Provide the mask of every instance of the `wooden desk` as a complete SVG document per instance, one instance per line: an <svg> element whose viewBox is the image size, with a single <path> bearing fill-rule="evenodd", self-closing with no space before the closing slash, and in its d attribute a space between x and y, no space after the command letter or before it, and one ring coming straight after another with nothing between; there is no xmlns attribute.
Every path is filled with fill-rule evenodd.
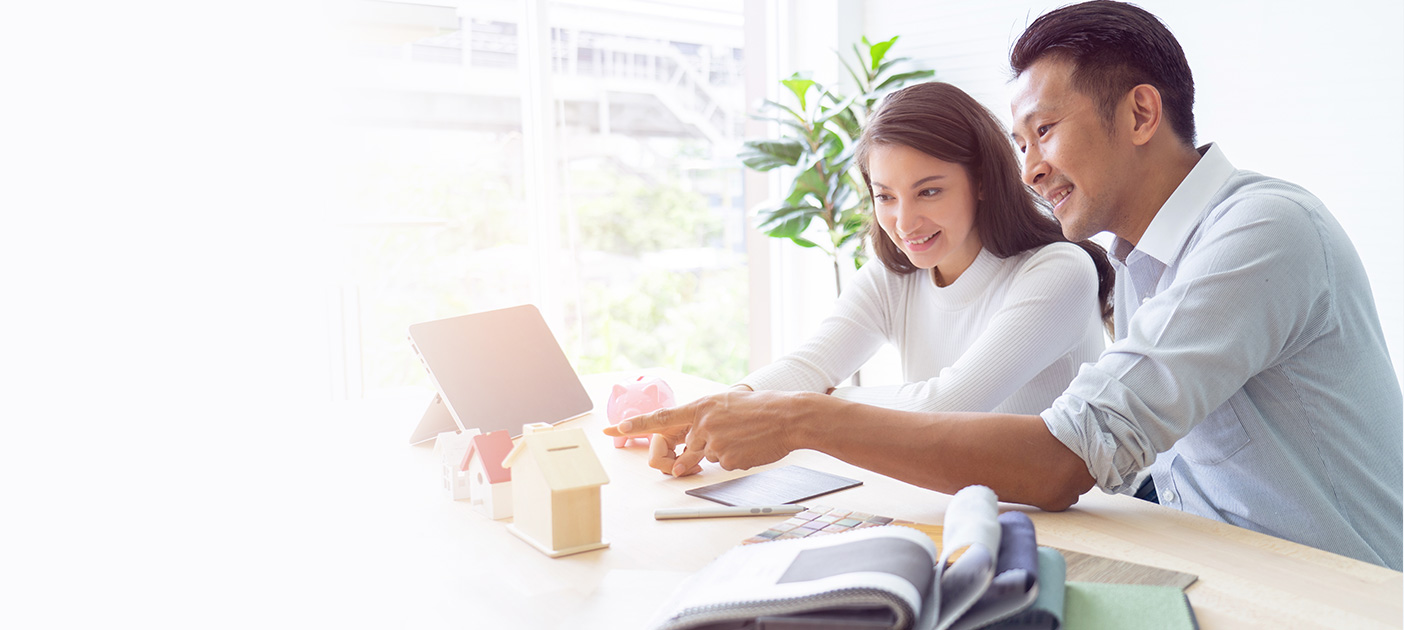
<svg viewBox="0 0 1404 630"><path fill-rule="evenodd" d="M704 504L682 491L747 473L708 465L701 475L674 480L646 467L647 449L639 445L617 450L603 433L605 401L609 386L638 372L584 378L596 401L596 412L566 425L585 428L612 482L602 488L603 531L610 548L554 560L540 554L496 523L445 497L436 459L430 447L405 445L429 392L350 404L337 413L338 435L328 446L340 461L355 464L328 487L335 524L324 529L316 582L307 585L309 596L335 608L318 619L362 627L579 628L634 628L657 609L656 596L727 549L785 517L658 521L651 518L654 508ZM1399 628L1404 622L1404 578L1397 572L1134 499L1093 491L1066 513L1051 513L1005 504L1002 509L1028 509L1043 544L1197 574L1200 580L1187 590L1202 628ZM815 500L822 504L926 523L941 523L950 497L877 475L815 452L797 452L779 464L799 464L863 480L865 485ZM721 388L719 384L654 369L672 385L681 401Z"/></svg>

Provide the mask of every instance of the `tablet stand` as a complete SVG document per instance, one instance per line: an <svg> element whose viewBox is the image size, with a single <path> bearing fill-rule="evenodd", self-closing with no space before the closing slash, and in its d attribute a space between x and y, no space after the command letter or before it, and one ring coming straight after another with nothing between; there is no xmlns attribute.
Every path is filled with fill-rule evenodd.
<svg viewBox="0 0 1404 630"><path fill-rule="evenodd" d="M410 438L410 444L416 444L432 440L441 432L457 432L463 430L458 424L447 406L437 391L422 416L416 428Z"/></svg>

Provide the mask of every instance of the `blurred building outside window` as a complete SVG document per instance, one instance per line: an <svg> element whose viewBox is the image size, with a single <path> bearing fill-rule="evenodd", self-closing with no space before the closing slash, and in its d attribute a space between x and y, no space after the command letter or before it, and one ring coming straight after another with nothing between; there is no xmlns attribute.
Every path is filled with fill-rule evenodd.
<svg viewBox="0 0 1404 630"><path fill-rule="evenodd" d="M405 338L411 323L528 303L538 304L580 374L661 366L728 383L747 372L748 277L741 163L735 158L744 122L742 3L682 0L649 2L524 0L520 2L352 2L342 21L345 64L339 76L349 146L342 158L338 236L341 275L332 301L334 396L354 398L376 390L428 384Z"/></svg>

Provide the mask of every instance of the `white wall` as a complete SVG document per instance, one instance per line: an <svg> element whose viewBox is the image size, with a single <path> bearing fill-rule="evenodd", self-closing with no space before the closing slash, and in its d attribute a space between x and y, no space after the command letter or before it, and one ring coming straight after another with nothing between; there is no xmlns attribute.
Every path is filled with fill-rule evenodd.
<svg viewBox="0 0 1404 630"><path fill-rule="evenodd" d="M1236 166L1300 183L1324 200L1357 245L1370 277L1397 374L1404 364L1404 245L1404 211L1400 190L1404 177L1404 43L1398 32L1404 24L1404 3L1385 1L1309 2L1302 0L1144 0L1138 3L1159 16L1181 42L1196 77L1196 111L1199 142L1218 142ZM1008 48L1031 20L1065 2L1030 0L948 1L870 0L864 4L862 33L873 39L902 35L896 52L921 59L938 70L937 78L961 86L1009 124Z"/></svg>

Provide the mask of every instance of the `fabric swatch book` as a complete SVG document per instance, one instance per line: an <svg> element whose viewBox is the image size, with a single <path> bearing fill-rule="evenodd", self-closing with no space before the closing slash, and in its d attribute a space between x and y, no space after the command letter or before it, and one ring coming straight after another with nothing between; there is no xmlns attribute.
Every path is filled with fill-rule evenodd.
<svg viewBox="0 0 1404 630"><path fill-rule="evenodd" d="M957 493L950 503L941 532L940 548L924 531L896 524L859 527L838 533L747 544L733 548L691 577L657 613L649 627L661 630L931 630L1107 628L1134 618L1144 628L1196 628L1193 613L1181 589L1171 586L1132 586L1067 582L1065 557L1056 549L1037 546L1033 523L1020 511L998 514L996 497L987 487L973 486ZM1149 619L1135 615L1137 609L1175 612Z"/></svg>
<svg viewBox="0 0 1404 630"><path fill-rule="evenodd" d="M829 536L792 539L735 547L693 576L662 609L653 626L661 630L711 629L878 628L929 630L969 630L1016 617L1024 627L1038 627L1039 618L1055 629L1063 601L1057 597L1057 610L1034 610L1041 576L1063 585L1061 556L1037 548L1032 522L1021 512L997 513L997 500L990 489L976 485L956 493L947 512L940 555L931 539L919 530L898 526L869 527Z"/></svg>

